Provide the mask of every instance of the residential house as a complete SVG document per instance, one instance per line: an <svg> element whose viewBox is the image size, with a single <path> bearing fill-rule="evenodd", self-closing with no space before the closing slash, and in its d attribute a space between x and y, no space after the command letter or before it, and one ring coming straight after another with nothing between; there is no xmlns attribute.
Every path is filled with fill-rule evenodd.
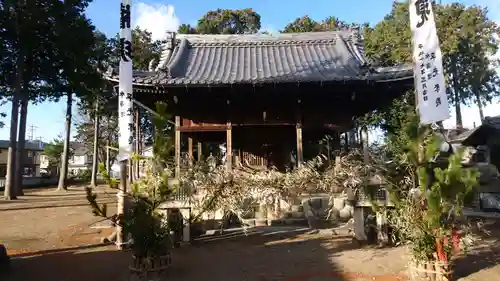
<svg viewBox="0 0 500 281"><path fill-rule="evenodd" d="M70 142L70 146L72 150L72 154L68 160L68 175L76 175L84 171L91 169L92 163L93 158L92 153L88 153L86 148L83 143L75 142ZM42 165L41 164L42 169L46 169L49 170L49 162L46 156L42 155L41 161Z"/></svg>
<svg viewBox="0 0 500 281"><path fill-rule="evenodd" d="M92 152L87 150L87 149L83 143L75 142L70 142L70 146L73 152L71 157L69 158L68 165L68 175L76 175L84 171L90 171L92 166L93 156Z"/></svg>
<svg viewBox="0 0 500 281"><path fill-rule="evenodd" d="M24 164L23 175L26 177L40 177L40 172L41 156L43 149L46 144L40 141L28 141L25 143ZM7 169L8 155L8 150L10 141L6 140L0 140L0 178L5 178Z"/></svg>

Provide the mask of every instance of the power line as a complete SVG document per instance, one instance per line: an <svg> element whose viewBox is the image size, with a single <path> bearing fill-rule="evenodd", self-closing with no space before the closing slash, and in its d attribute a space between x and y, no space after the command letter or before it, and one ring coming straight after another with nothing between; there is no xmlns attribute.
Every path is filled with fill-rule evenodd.
<svg viewBox="0 0 500 281"><path fill-rule="evenodd" d="M30 125L29 128L28 137L30 141L33 141L34 138L34 134L36 130L38 127L34 125Z"/></svg>

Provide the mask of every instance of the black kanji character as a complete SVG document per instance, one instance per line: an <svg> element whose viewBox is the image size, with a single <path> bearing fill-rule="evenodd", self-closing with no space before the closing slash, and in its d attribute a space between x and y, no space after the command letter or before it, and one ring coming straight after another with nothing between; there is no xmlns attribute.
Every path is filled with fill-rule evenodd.
<svg viewBox="0 0 500 281"><path fill-rule="evenodd" d="M132 94L130 93L129 92L126 96L127 99L130 100L132 99Z"/></svg>
<svg viewBox="0 0 500 281"><path fill-rule="evenodd" d="M432 71L433 78L434 76L435 78L438 74L438 70L435 66Z"/></svg>
<svg viewBox="0 0 500 281"><path fill-rule="evenodd" d="M429 1L427 0L416 0L415 4L416 12L417 16L419 16L421 21L417 23L416 27L419 28L423 26L429 19L430 12Z"/></svg>
<svg viewBox="0 0 500 281"><path fill-rule="evenodd" d="M426 63L426 68L429 69L433 66L432 65L431 63Z"/></svg>
<svg viewBox="0 0 500 281"><path fill-rule="evenodd" d="M434 86L434 90L435 92L439 92L440 90L440 85L439 84L435 84Z"/></svg>
<svg viewBox="0 0 500 281"><path fill-rule="evenodd" d="M422 76L421 79L421 83L424 84L427 82L426 77Z"/></svg>
<svg viewBox="0 0 500 281"><path fill-rule="evenodd" d="M428 96L423 96L423 100L426 101L428 101Z"/></svg>
<svg viewBox="0 0 500 281"><path fill-rule="evenodd" d="M427 89L427 87L426 83L423 83L422 86L423 89Z"/></svg>
<svg viewBox="0 0 500 281"><path fill-rule="evenodd" d="M424 89L422 92L423 97L424 96L427 96L427 90Z"/></svg>
<svg viewBox="0 0 500 281"><path fill-rule="evenodd" d="M424 54L426 54L422 51L420 51L418 55L418 56L420 59L421 61L424 57Z"/></svg>
<svg viewBox="0 0 500 281"><path fill-rule="evenodd" d="M426 71L425 68L421 68L420 73L421 71L421 75L425 75Z"/></svg>
<svg viewBox="0 0 500 281"><path fill-rule="evenodd" d="M423 44L419 44L418 47L419 49L423 49Z"/></svg>
<svg viewBox="0 0 500 281"><path fill-rule="evenodd" d="M439 97L437 97L435 103L437 104L434 106L439 107L441 104L441 98Z"/></svg>
<svg viewBox="0 0 500 281"><path fill-rule="evenodd" d="M123 107L124 106L124 102L122 100L121 102L120 100L119 105Z"/></svg>
<svg viewBox="0 0 500 281"><path fill-rule="evenodd" d="M131 12L130 5L124 5L123 2L120 6L120 29L129 28L130 28L131 18Z"/></svg>
<svg viewBox="0 0 500 281"><path fill-rule="evenodd" d="M132 58L132 45L131 41L127 40L124 38L120 38L120 51L121 59L126 62L129 62Z"/></svg>
<svg viewBox="0 0 500 281"><path fill-rule="evenodd" d="M427 76L427 80L431 80L433 78L431 73L428 73Z"/></svg>
<svg viewBox="0 0 500 281"><path fill-rule="evenodd" d="M119 93L120 97L122 97L126 94L122 91Z"/></svg>
<svg viewBox="0 0 500 281"><path fill-rule="evenodd" d="M430 59L434 60L435 58L436 60L436 56L434 52L433 51L430 55Z"/></svg>

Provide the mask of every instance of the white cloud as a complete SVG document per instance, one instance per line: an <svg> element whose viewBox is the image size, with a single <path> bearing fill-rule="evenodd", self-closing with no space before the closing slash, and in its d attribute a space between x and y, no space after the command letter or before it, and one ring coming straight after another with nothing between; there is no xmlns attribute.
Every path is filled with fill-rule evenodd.
<svg viewBox="0 0 500 281"><path fill-rule="evenodd" d="M148 4L140 2L134 6L135 18L135 25L152 33L152 40L159 40L164 39L165 32L170 31L177 31L177 29L180 24L180 20L175 14L175 10L173 6L168 4Z"/></svg>

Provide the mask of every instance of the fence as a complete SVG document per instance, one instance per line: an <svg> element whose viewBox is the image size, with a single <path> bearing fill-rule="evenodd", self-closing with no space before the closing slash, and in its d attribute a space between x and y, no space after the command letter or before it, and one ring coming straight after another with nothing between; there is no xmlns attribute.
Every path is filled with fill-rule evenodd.
<svg viewBox="0 0 500 281"><path fill-rule="evenodd" d="M58 182L58 178L56 177L23 177L23 187L39 187L52 185L56 185ZM0 189L4 189L6 180L5 178L0 178Z"/></svg>

